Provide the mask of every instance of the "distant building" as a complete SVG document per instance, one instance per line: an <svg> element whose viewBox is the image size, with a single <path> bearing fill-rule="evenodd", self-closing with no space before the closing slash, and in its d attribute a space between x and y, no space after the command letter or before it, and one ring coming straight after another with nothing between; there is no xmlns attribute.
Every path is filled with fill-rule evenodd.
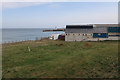
<svg viewBox="0 0 120 80"><path fill-rule="evenodd" d="M59 35L60 34L51 34L53 35L49 36L49 39L53 40L57 40Z"/></svg>
<svg viewBox="0 0 120 80"><path fill-rule="evenodd" d="M92 25L66 25L65 36L65 41L95 41L110 40L119 40L120 36L120 27L118 27L118 24L94 24Z"/></svg>

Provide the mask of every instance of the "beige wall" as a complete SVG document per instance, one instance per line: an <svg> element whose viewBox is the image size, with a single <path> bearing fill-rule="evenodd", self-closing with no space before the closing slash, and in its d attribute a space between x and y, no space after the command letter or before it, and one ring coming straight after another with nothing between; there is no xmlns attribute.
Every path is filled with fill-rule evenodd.
<svg viewBox="0 0 120 80"><path fill-rule="evenodd" d="M120 33L108 33L108 35L120 35Z"/></svg>
<svg viewBox="0 0 120 80"><path fill-rule="evenodd" d="M110 36L107 38L93 38L93 33L67 33L67 35L65 35L65 41L98 41L111 40L120 40L120 37L110 37Z"/></svg>
<svg viewBox="0 0 120 80"><path fill-rule="evenodd" d="M65 41L88 41L88 39L92 38L92 35L94 34L90 33L66 33L65 37Z"/></svg>
<svg viewBox="0 0 120 80"><path fill-rule="evenodd" d="M108 40L120 40L120 37L109 37Z"/></svg>

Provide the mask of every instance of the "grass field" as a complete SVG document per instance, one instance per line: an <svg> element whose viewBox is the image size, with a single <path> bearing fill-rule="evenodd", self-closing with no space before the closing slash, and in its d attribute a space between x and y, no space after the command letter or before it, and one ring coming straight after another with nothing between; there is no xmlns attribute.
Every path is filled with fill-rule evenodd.
<svg viewBox="0 0 120 80"><path fill-rule="evenodd" d="M3 51L3 66L3 78L116 78L119 76L118 73L118 43L117 41L113 41L95 42L68 42L62 41L56 40L58 41L53 41L49 40L51 41L41 41L33 42L27 41L29 42L24 42L8 44L3 44L2 53ZM29 52L28 47L29 45L30 50Z"/></svg>

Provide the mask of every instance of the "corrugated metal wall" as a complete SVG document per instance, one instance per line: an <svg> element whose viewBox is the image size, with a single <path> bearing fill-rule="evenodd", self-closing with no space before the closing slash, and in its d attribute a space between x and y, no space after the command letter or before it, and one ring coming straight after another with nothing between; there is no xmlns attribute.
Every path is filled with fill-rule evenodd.
<svg viewBox="0 0 120 80"><path fill-rule="evenodd" d="M108 38L108 33L93 33L93 38Z"/></svg>
<svg viewBox="0 0 120 80"><path fill-rule="evenodd" d="M116 33L120 32L120 27L108 27L108 33Z"/></svg>
<svg viewBox="0 0 120 80"><path fill-rule="evenodd" d="M60 36L59 34L58 39L61 39L61 35Z"/></svg>

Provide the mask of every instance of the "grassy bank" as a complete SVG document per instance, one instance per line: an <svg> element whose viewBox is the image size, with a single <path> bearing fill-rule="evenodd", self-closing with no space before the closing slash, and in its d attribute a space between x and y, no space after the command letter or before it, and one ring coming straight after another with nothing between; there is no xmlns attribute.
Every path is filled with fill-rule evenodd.
<svg viewBox="0 0 120 80"><path fill-rule="evenodd" d="M100 78L113 78L118 77L118 42L116 41L96 42L75 42L55 41L40 41L34 42L28 41L30 42L24 42L8 44L3 44L3 78L49 78L62 78L66 77L77 78ZM29 52L28 47L29 45L30 50Z"/></svg>

